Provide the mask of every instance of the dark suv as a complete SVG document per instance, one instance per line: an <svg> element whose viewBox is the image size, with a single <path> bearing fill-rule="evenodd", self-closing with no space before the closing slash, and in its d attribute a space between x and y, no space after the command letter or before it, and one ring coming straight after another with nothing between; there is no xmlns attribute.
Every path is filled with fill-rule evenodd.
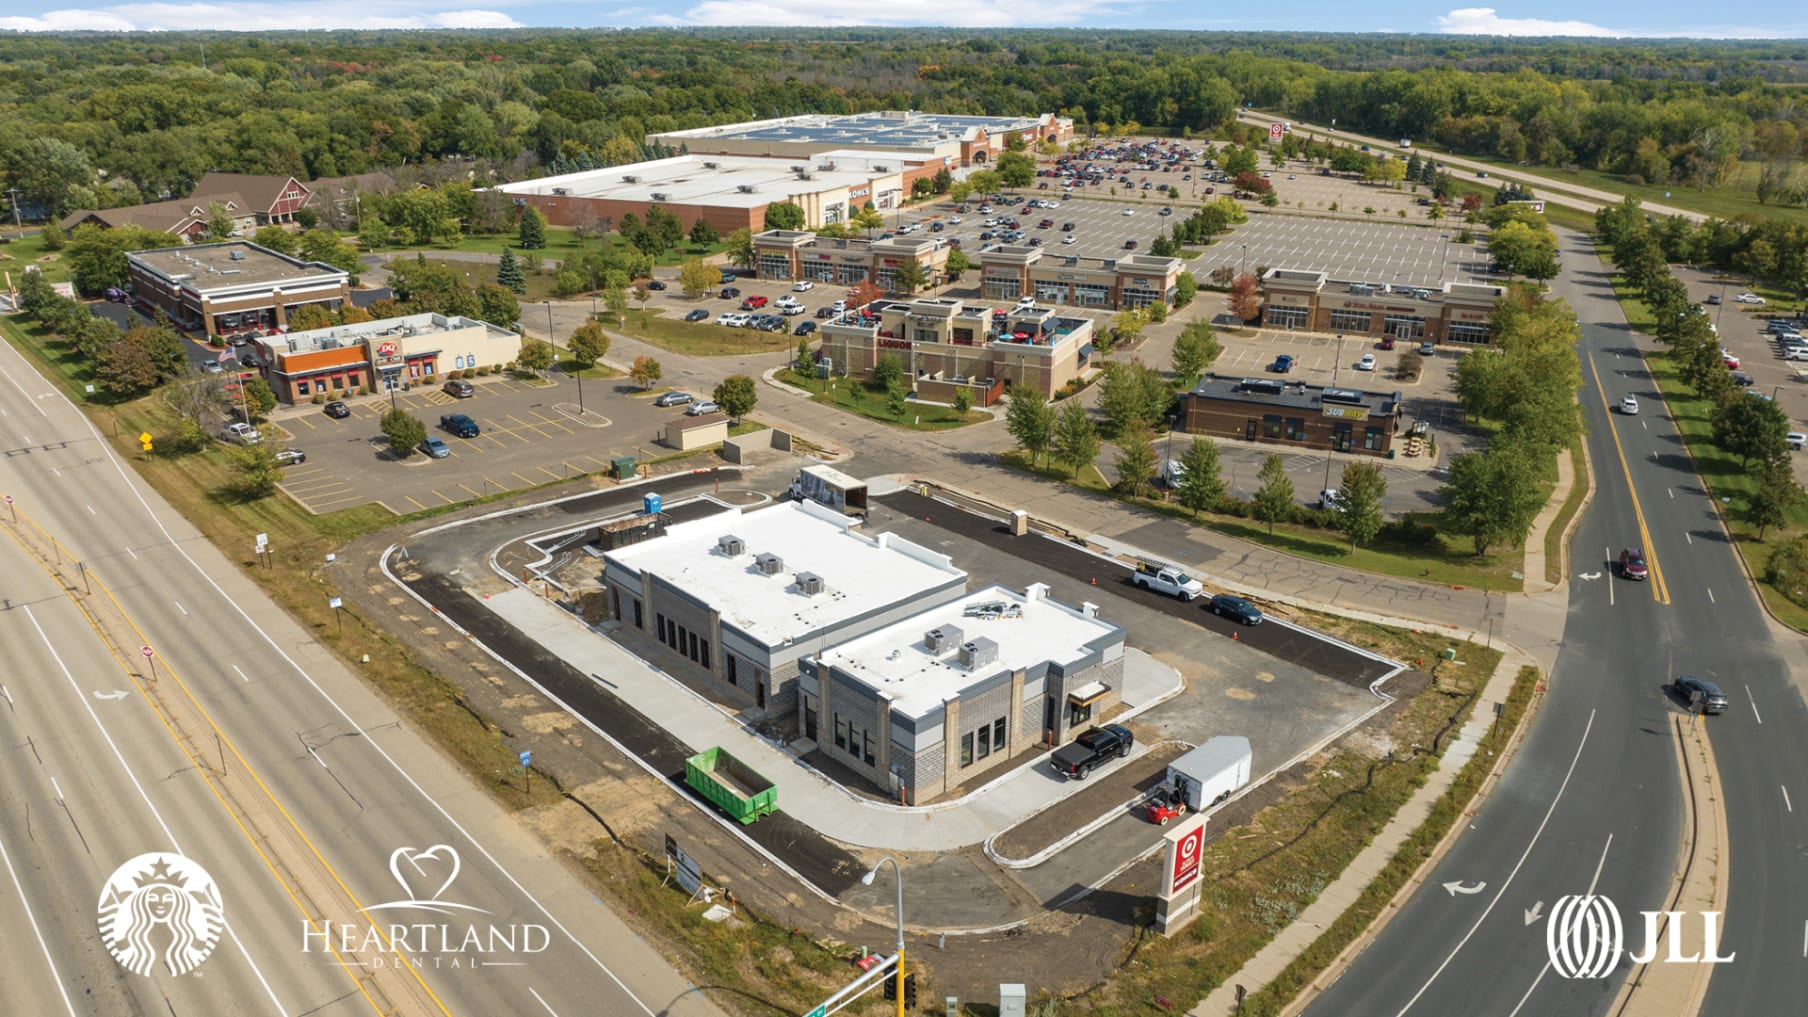
<svg viewBox="0 0 1808 1017"><path fill-rule="evenodd" d="M1641 550L1637 548L1626 548L1621 553L1619 560L1619 566L1622 577L1631 580L1642 581L1648 579L1648 567L1644 556Z"/></svg>
<svg viewBox="0 0 1808 1017"><path fill-rule="evenodd" d="M1263 619L1262 613L1254 604L1243 598L1228 594L1213 595L1209 603L1209 609L1213 613L1245 625L1259 624Z"/></svg>
<svg viewBox="0 0 1808 1017"><path fill-rule="evenodd" d="M1728 698L1718 685L1711 680L1690 676L1679 676L1673 683L1674 692L1693 706L1699 704L1701 712L1708 714L1722 714L1728 705Z"/></svg>

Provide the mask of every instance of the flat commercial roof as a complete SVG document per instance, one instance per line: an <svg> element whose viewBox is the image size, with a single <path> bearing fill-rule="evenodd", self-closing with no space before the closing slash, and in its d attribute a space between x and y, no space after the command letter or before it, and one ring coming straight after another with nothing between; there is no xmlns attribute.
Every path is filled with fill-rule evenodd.
<svg viewBox="0 0 1808 1017"><path fill-rule="evenodd" d="M704 138L916 149L931 148L947 142L972 138L981 129L992 135L1036 130L1043 122L1039 116L998 117L932 114L918 111L875 111L848 115L812 114L662 133L661 138Z"/></svg>
<svg viewBox="0 0 1808 1017"><path fill-rule="evenodd" d="M515 333L490 323L457 315L447 316L432 312L421 313L282 334L255 341L275 351L293 353L350 346L377 339L409 337L483 327L487 338L513 338Z"/></svg>
<svg viewBox="0 0 1808 1017"><path fill-rule="evenodd" d="M905 602L955 583L964 588L967 573L953 566L950 558L890 533L869 536L850 530L855 521L812 502L788 502L746 513L738 509L669 527L664 536L605 553L606 564L657 576L719 612L723 622L772 647L806 637L837 624ZM824 591L805 595L797 578L804 572L821 578ZM762 572L757 564L761 555L775 555L782 563L773 575ZM730 557L719 545L720 537L739 537L742 551Z"/></svg>
<svg viewBox="0 0 1808 1017"><path fill-rule="evenodd" d="M1091 654L1100 640L1123 639L1123 628L1048 598L1045 584L1033 584L1023 593L997 584L831 648L818 657L819 662L891 699L892 710L918 719L939 709L975 682L1000 673L1030 668L1048 661L1065 665ZM970 669L961 663L960 645L978 639L988 639L997 647L995 660ZM958 639L940 652L930 652L925 634L945 626L960 630ZM996 604L1000 610L978 610Z"/></svg>
<svg viewBox="0 0 1808 1017"><path fill-rule="evenodd" d="M615 199L628 201L752 208L783 201L793 196L866 186L875 178L900 173L908 159L921 158L910 153L864 152L829 152L803 158L720 155L687 155L503 184L495 189L503 194Z"/></svg>
<svg viewBox="0 0 1808 1017"><path fill-rule="evenodd" d="M1207 373L1189 394L1196 398L1222 399L1287 408L1321 410L1328 404L1367 408L1372 415L1385 416L1398 412L1401 393L1380 393L1343 387L1315 385L1272 377L1230 377Z"/></svg>
<svg viewBox="0 0 1808 1017"><path fill-rule="evenodd" d="M127 257L173 282L185 282L198 291L225 288L299 282L317 283L324 278L345 279L349 274L328 264L302 261L249 242L235 241L219 243L143 250L128 253Z"/></svg>

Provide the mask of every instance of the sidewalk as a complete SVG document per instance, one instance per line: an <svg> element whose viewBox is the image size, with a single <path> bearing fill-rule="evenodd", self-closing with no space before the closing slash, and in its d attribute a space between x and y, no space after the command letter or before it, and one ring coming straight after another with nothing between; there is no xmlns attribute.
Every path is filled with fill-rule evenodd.
<svg viewBox="0 0 1808 1017"><path fill-rule="evenodd" d="M535 593L519 587L487 597L483 606L546 650L587 674L609 674L609 692L697 752L720 745L778 786L778 804L790 817L831 838L852 845L908 851L948 851L981 842L1074 792L1074 786L1050 776L1035 762L1019 765L960 798L911 808L856 796L779 746L754 734L731 715ZM1132 716L1180 690L1180 674L1136 650L1126 650L1125 698Z"/></svg>
<svg viewBox="0 0 1808 1017"><path fill-rule="evenodd" d="M1237 1012L1235 986L1241 984L1252 993L1274 981L1286 967L1324 933L1381 873L1409 836L1426 820L1438 798L1448 790L1460 770L1473 756L1494 717L1495 704L1504 702L1520 668L1536 662L1510 645L1473 707L1469 718L1445 752L1439 766L1374 839L1294 921L1189 1013L1195 1017L1223 1017ZM1332 967L1315 979L1283 1012L1296 1013L1312 1000L1318 988L1335 980L1347 959L1356 955L1385 922L1385 916L1354 942ZM1401 890L1410 893L1417 885L1417 877ZM1490 785L1484 784L1480 794L1485 794Z"/></svg>

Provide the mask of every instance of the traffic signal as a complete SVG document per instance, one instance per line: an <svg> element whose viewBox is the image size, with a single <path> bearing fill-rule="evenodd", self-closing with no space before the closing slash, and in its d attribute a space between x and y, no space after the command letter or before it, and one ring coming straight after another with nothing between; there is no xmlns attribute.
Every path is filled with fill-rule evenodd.
<svg viewBox="0 0 1808 1017"><path fill-rule="evenodd" d="M917 1004L916 973L905 973L904 980L905 1003L906 1007L914 1008ZM883 988L883 999L887 1001L897 1001L897 978L894 974L885 980Z"/></svg>
<svg viewBox="0 0 1808 1017"><path fill-rule="evenodd" d="M897 998L897 978L895 973L891 973L884 979L883 986L883 999L886 1001L895 1001Z"/></svg>

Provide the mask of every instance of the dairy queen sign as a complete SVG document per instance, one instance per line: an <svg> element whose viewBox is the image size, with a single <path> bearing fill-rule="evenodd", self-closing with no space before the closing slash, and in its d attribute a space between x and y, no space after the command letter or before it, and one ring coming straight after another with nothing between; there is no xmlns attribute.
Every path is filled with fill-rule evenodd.
<svg viewBox="0 0 1808 1017"><path fill-rule="evenodd" d="M398 341L392 340L383 340L372 344L373 358L375 364L378 368L393 366L401 363L403 358Z"/></svg>

